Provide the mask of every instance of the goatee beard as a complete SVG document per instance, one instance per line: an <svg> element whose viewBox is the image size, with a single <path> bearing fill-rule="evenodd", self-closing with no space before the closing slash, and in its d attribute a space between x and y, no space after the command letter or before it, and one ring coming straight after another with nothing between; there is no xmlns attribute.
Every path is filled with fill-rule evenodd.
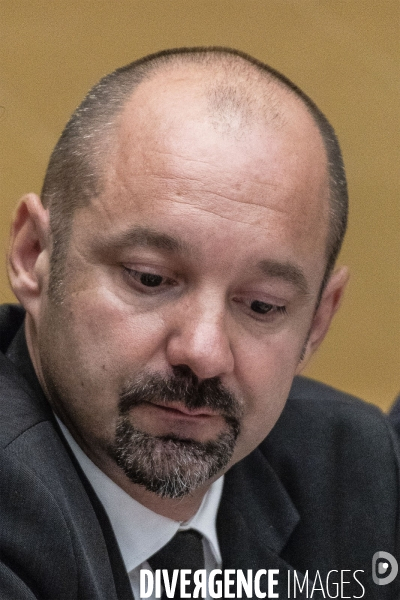
<svg viewBox="0 0 400 600"><path fill-rule="evenodd" d="M218 377L201 381L187 368L175 367L173 376L166 378L158 374L143 373L127 386L120 395L119 412L114 442L107 447L108 453L132 482L144 486L145 489L165 498L180 498L188 494L206 482L224 468L231 459L240 430L242 407L236 397L222 386ZM174 435L154 436L139 430L132 424L128 414L131 408L146 402L168 403L177 400L187 408L209 408L224 417L226 426L216 439L205 442L189 439L182 439Z"/></svg>

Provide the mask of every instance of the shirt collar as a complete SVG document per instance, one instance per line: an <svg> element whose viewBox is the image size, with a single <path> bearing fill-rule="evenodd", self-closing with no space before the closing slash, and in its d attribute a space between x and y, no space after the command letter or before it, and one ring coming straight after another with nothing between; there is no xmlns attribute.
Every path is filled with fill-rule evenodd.
<svg viewBox="0 0 400 600"><path fill-rule="evenodd" d="M172 539L177 531L191 528L195 529L207 539L216 562L220 565L221 559L216 528L216 519L223 486L223 476L212 484L203 499L201 506L193 517L185 522L175 521L154 512L135 500L114 482L91 461L76 442L64 424L56 417L62 431L76 458L98 497L102 503L112 525L128 573L143 563Z"/></svg>

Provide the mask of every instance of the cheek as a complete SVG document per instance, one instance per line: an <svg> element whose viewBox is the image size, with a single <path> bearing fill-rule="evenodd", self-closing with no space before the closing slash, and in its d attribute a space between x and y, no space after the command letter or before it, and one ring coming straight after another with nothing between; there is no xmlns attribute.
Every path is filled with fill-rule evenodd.
<svg viewBox="0 0 400 600"><path fill-rule="evenodd" d="M237 360L238 370L238 378L242 383L245 408L241 432L240 450L244 455L256 447L268 434L278 419L283 409L291 387L298 363L303 343L302 339L293 340L293 336L283 336L271 338L256 348L248 343L247 348L242 348L241 358Z"/></svg>
<svg viewBox="0 0 400 600"><path fill-rule="evenodd" d="M48 389L61 413L86 440L112 439L118 413L119 394L125 383L144 368L155 363L162 346L162 321L147 315L135 315L110 297L91 291L71 294L62 306L49 306L43 317L41 328L41 360Z"/></svg>
<svg viewBox="0 0 400 600"><path fill-rule="evenodd" d="M84 361L85 370L106 373L113 378L126 375L131 376L133 371L140 370L155 358L163 344L164 322L160 316L148 313L138 314L111 294L105 293L82 292L74 297L73 301L69 302L66 314L66 327L70 331L69 336L75 346L76 359Z"/></svg>
<svg viewBox="0 0 400 600"><path fill-rule="evenodd" d="M235 359L237 378L243 382L247 395L257 398L269 393L274 397L279 396L289 388L296 371L306 336L306 332L296 332L292 330L283 332L258 340L248 340L248 344L237 345Z"/></svg>

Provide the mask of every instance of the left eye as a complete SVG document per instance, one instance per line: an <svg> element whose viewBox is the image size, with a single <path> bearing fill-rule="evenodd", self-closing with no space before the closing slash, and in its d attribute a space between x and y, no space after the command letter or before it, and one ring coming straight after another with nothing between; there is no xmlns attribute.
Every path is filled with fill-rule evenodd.
<svg viewBox="0 0 400 600"><path fill-rule="evenodd" d="M252 302L250 306L251 310L259 314L266 314L270 312L275 308L274 305L259 301L256 300Z"/></svg>
<svg viewBox="0 0 400 600"><path fill-rule="evenodd" d="M280 314L284 315L287 314L286 306L266 302L259 300L254 300L237 297L233 300L242 306L246 307L247 312L250 311L250 315L259 320L267 320L269 321L275 317Z"/></svg>
<svg viewBox="0 0 400 600"><path fill-rule="evenodd" d="M276 313L286 314L286 307L267 303L260 301L256 300L251 302L250 307L251 310L256 313L262 315L275 312Z"/></svg>
<svg viewBox="0 0 400 600"><path fill-rule="evenodd" d="M149 273L138 273L139 277L140 283L148 287L156 287L161 285L163 281L163 277L162 276Z"/></svg>

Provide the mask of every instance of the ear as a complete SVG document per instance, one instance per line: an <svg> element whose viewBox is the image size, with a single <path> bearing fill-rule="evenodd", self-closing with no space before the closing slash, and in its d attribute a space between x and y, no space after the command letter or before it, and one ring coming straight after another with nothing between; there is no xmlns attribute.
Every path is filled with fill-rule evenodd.
<svg viewBox="0 0 400 600"><path fill-rule="evenodd" d="M296 374L300 373L308 362L323 340L328 330L333 317L340 305L343 294L349 278L349 272L347 267L342 267L331 275L324 290L318 307L314 315L307 342L303 352L302 360L300 362Z"/></svg>
<svg viewBox="0 0 400 600"><path fill-rule="evenodd" d="M47 283L49 267L49 213L43 206L39 197L34 193L24 196L20 201L16 210L11 229L11 236L8 257L8 273L12 289L19 301L34 318L38 316L43 290L47 288Z"/></svg>

